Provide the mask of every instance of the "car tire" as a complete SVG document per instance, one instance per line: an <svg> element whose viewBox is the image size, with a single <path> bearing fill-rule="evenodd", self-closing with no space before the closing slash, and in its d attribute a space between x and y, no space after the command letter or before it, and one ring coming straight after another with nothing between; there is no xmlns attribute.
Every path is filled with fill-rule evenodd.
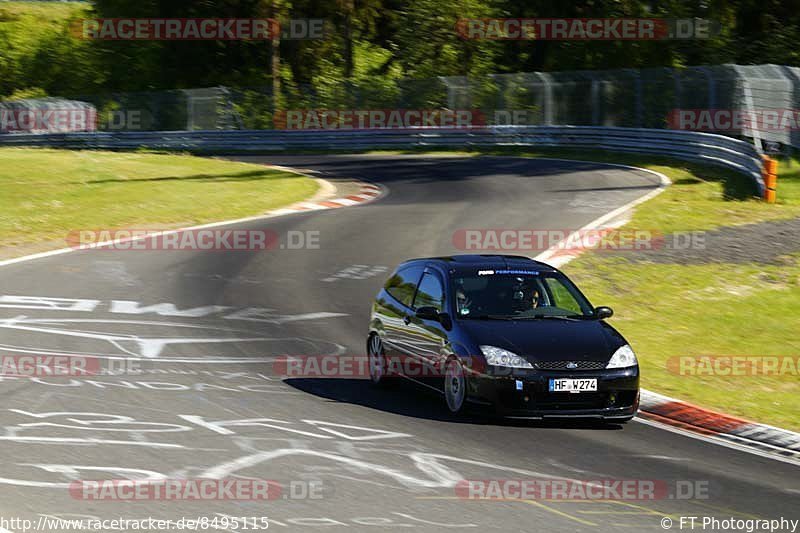
<svg viewBox="0 0 800 533"><path fill-rule="evenodd" d="M371 334L368 339L367 343L368 359L369 375L371 383L376 386L385 386L388 382L386 374L387 372L387 362L381 338L378 334Z"/></svg>
<svg viewBox="0 0 800 533"><path fill-rule="evenodd" d="M455 357L451 357L446 361L444 369L444 379L443 388L447 407L450 412L455 415L462 415L466 410L467 400L466 402L467 382L466 373L460 361Z"/></svg>

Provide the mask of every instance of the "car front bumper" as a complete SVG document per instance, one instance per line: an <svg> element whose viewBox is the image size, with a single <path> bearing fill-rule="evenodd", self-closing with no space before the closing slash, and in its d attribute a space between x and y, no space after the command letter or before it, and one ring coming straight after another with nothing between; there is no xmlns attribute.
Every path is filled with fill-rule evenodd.
<svg viewBox="0 0 800 533"><path fill-rule="evenodd" d="M637 413L639 401L639 367L632 368L595 371L543 371L515 370L507 375L481 375L468 377L468 400L473 403L491 406L497 415L512 418L597 418L611 420L628 420ZM597 378L597 392L570 393L566 392L549 392L549 380L555 378Z"/></svg>

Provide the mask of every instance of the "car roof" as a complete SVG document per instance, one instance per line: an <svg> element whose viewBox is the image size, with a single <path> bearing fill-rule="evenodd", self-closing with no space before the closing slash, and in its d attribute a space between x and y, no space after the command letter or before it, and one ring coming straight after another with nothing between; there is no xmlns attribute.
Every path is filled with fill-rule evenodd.
<svg viewBox="0 0 800 533"><path fill-rule="evenodd" d="M489 255L465 254L459 255L411 259L402 263L399 268L414 265L437 265L442 267L446 270L479 269L502 269L525 268L535 268L540 271L557 272L555 268L551 266L524 256L506 255Z"/></svg>

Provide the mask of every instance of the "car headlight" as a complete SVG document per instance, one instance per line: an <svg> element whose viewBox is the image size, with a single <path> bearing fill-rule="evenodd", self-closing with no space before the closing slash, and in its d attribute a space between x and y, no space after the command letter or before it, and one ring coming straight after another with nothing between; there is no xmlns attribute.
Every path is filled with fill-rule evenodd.
<svg viewBox="0 0 800 533"><path fill-rule="evenodd" d="M532 369L533 367L530 363L523 358L509 351L493 346L479 346L489 365L504 367Z"/></svg>
<svg viewBox="0 0 800 533"><path fill-rule="evenodd" d="M629 345L625 345L616 350L606 367L607 369L624 368L630 367L638 365L638 361L632 349Z"/></svg>

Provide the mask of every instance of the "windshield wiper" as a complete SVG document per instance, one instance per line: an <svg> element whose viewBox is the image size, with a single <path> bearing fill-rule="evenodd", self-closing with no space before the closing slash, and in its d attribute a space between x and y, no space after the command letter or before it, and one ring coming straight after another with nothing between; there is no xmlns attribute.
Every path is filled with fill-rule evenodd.
<svg viewBox="0 0 800 533"><path fill-rule="evenodd" d="M576 321L581 319L581 315L550 315L539 314L527 317L522 318L537 319L555 319L571 321Z"/></svg>
<svg viewBox="0 0 800 533"><path fill-rule="evenodd" d="M496 315L485 314L481 315L470 316L468 315L460 317L465 319L474 320L516 320L517 318L512 316L504 315Z"/></svg>
<svg viewBox="0 0 800 533"><path fill-rule="evenodd" d="M477 320L504 320L506 321L552 319L571 321L585 320L594 318L592 316L574 315L548 315L544 314L528 315L505 315L483 314L482 315L468 316L470 315L461 316L462 319Z"/></svg>

